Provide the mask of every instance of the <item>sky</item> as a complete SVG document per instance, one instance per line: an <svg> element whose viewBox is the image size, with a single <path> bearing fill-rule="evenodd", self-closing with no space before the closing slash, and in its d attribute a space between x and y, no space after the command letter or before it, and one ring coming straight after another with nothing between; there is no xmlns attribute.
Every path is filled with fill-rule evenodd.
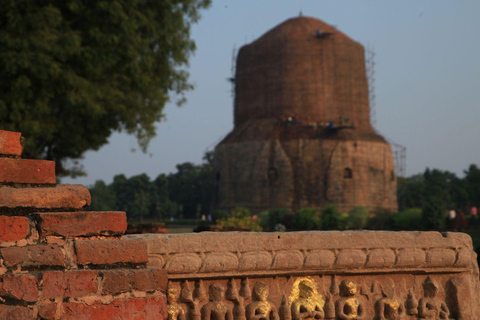
<svg viewBox="0 0 480 320"><path fill-rule="evenodd" d="M157 135L150 143L148 153L141 152L134 137L115 132L107 144L98 151L88 151L80 162L87 173L87 177L62 179L62 183L78 183L90 186L98 179L110 183L116 174L124 174L128 177L145 173L153 179L161 173L175 172L177 164L186 162L201 163L205 152L211 150L233 127L233 98L228 80L232 75L232 54L242 46L253 41L283 21L301 14L320 19L336 27L353 39L373 49L375 53L375 126L378 132L391 141L406 147L406 176L423 172L427 167L451 171L461 177L470 164L480 165L480 18L480 1L476 0L214 0L212 6L203 12L201 20L192 27L192 37L198 47L188 66L191 81L196 89L187 93L187 103L179 107L172 103L165 106L166 120L157 124Z"/></svg>

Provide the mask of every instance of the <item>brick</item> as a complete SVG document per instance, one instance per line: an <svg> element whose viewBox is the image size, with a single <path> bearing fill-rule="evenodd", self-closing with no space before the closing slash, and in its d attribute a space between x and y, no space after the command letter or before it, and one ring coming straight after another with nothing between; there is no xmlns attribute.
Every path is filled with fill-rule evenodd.
<svg viewBox="0 0 480 320"><path fill-rule="evenodd" d="M144 263L148 262L148 256L146 243L139 239L96 239L94 240L79 240L75 242L75 247L77 255L77 262L82 265L92 264L95 265L105 265L121 263L136 264Z"/></svg>
<svg viewBox="0 0 480 320"><path fill-rule="evenodd" d="M122 235L125 231L127 227L126 214L123 212L68 212L64 213L39 213L37 214L39 221L38 220L41 236L85 236L108 235Z"/></svg>
<svg viewBox="0 0 480 320"><path fill-rule="evenodd" d="M0 304L0 319L5 320L32 320L33 318L33 313L32 309L26 307L20 306L12 306Z"/></svg>
<svg viewBox="0 0 480 320"><path fill-rule="evenodd" d="M75 210L83 208L91 204L91 197L87 188L82 185L58 185L54 187L22 188L17 188L5 186L0 186L0 207L9 208L25 208L33 210L38 209L45 209L49 210L54 209Z"/></svg>
<svg viewBox="0 0 480 320"><path fill-rule="evenodd" d="M21 137L21 133L8 131L0 130L0 155L7 155L20 156L22 152Z"/></svg>
<svg viewBox="0 0 480 320"><path fill-rule="evenodd" d="M84 296L91 294L96 293L98 289L98 284L97 279L98 271L92 270L79 270L75 271L51 271L43 273L43 298L47 299L64 298L70 297L75 298Z"/></svg>
<svg viewBox="0 0 480 320"><path fill-rule="evenodd" d="M38 245L22 247L10 247L1 249L0 251L3 257L5 266L9 267L20 266L24 268L39 267L65 267L65 255L61 248L57 245L51 244L49 245Z"/></svg>
<svg viewBox="0 0 480 320"><path fill-rule="evenodd" d="M43 319L48 320L53 320L60 319L60 318L57 313L58 307L58 303L48 301L44 301L42 304L38 305L38 316L43 320Z"/></svg>
<svg viewBox="0 0 480 320"><path fill-rule="evenodd" d="M158 269L149 269L133 270L122 269L118 270L110 270L102 271L103 279L103 288L102 293L106 295L110 294L114 295L134 290L146 292L150 292L158 290L164 292L166 291L167 279L166 271Z"/></svg>
<svg viewBox="0 0 480 320"><path fill-rule="evenodd" d="M116 319L161 320L167 319L166 306L166 301L165 297L148 297L146 298L137 298L125 300L116 300L109 304L105 305L100 302L96 302L89 305L73 302L63 303L63 307L64 313L62 319L67 320Z"/></svg>
<svg viewBox="0 0 480 320"><path fill-rule="evenodd" d="M5 241L17 241L25 238L29 235L30 231L30 226L29 221L26 217L10 216L0 216L0 242Z"/></svg>
<svg viewBox="0 0 480 320"><path fill-rule="evenodd" d="M7 274L2 277L3 284L1 289L0 287L0 295L5 296L28 302L33 302L37 301L38 297L37 282L36 278L32 275L28 274Z"/></svg>
<svg viewBox="0 0 480 320"><path fill-rule="evenodd" d="M55 161L37 160L16 159L4 158L0 158L0 183L20 183L43 184L56 184L55 166Z"/></svg>

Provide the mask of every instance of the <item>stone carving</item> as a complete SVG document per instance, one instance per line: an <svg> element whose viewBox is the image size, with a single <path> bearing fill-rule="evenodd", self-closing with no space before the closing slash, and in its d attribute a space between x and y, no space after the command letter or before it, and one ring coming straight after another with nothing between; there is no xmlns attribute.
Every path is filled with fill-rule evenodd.
<svg viewBox="0 0 480 320"><path fill-rule="evenodd" d="M405 303L406 310L406 314L411 316L412 315L417 315L418 313L418 301L415 297L411 289L407 295L407 299Z"/></svg>
<svg viewBox="0 0 480 320"><path fill-rule="evenodd" d="M226 294L226 298L234 303L233 310L233 312L235 320L245 320L245 313L244 302L245 298L239 295L239 293L236 287L236 283L234 279L230 279L228 283L227 293Z"/></svg>
<svg viewBox="0 0 480 320"><path fill-rule="evenodd" d="M276 308L274 304L268 301L269 289L267 285L261 282L256 282L253 288L253 300L246 308L246 314L247 320L279 320L279 316Z"/></svg>
<svg viewBox="0 0 480 320"><path fill-rule="evenodd" d="M449 318L450 312L445 302L436 296L438 295L439 287L437 283L429 277L428 277L423 285L424 291L424 297L419 300L418 315L421 320L452 320Z"/></svg>
<svg viewBox="0 0 480 320"><path fill-rule="evenodd" d="M299 320L306 319L304 320L324 319L324 309L323 309L325 302L321 295L317 291L317 284L312 278L300 278L295 281L292 289L292 293L290 297L292 318L294 320Z"/></svg>
<svg viewBox="0 0 480 320"><path fill-rule="evenodd" d="M336 315L336 319L343 320L361 320L365 318L365 313L363 303L356 297L357 289L356 285L353 281L345 280L340 283L340 294L341 298L336 301L335 305Z"/></svg>
<svg viewBox="0 0 480 320"><path fill-rule="evenodd" d="M189 311L188 315L190 320L201 320L200 305L201 301L205 300L205 294L202 281L201 280L195 283L195 288L193 294L190 288L188 281L183 282L182 284L181 301L185 303L189 306Z"/></svg>
<svg viewBox="0 0 480 320"><path fill-rule="evenodd" d="M201 312L201 320L234 320L233 314L233 310L231 305L227 303L224 297L225 288L221 285L216 283L212 283L209 288L209 302L202 307Z"/></svg>
<svg viewBox="0 0 480 320"><path fill-rule="evenodd" d="M179 297L179 295L178 288L172 284L169 284L167 288L167 320L185 320L185 312L181 305L177 302Z"/></svg>
<svg viewBox="0 0 480 320"><path fill-rule="evenodd" d="M289 301L285 295L283 295L281 305L279 311L280 316L281 320L290 320L292 319L291 314L290 304Z"/></svg>
<svg viewBox="0 0 480 320"><path fill-rule="evenodd" d="M390 279L386 279L384 283L381 285L381 289L382 297L375 304L375 316L374 320L402 320L405 314L405 309L403 304L399 300L395 299L395 287L394 282Z"/></svg>

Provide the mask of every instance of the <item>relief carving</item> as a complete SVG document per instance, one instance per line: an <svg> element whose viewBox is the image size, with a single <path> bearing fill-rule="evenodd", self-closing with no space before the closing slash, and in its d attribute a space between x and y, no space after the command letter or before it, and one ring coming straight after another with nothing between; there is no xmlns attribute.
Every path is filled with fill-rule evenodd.
<svg viewBox="0 0 480 320"><path fill-rule="evenodd" d="M323 309L325 302L321 295L317 291L317 284L312 278L300 278L295 281L292 289L292 293L290 297L292 318L294 320L299 320L306 319L304 320L324 319L325 314Z"/></svg>
<svg viewBox="0 0 480 320"><path fill-rule="evenodd" d="M453 320L449 318L450 312L445 302L436 296L438 295L439 287L437 283L429 277L428 277L423 285L424 291L424 298L421 298L419 302L418 313L420 320Z"/></svg>
<svg viewBox="0 0 480 320"><path fill-rule="evenodd" d="M228 283L228 290L227 288L226 298L234 303L233 310L233 312L235 320L245 320L246 318L245 319L244 297L240 296L238 291L236 287L236 283L234 279L230 279Z"/></svg>
<svg viewBox="0 0 480 320"><path fill-rule="evenodd" d="M212 283L209 288L209 302L202 307L201 312L201 320L234 320L233 313L233 309L231 305L227 303L224 297L225 288L221 285L216 283Z"/></svg>
<svg viewBox="0 0 480 320"><path fill-rule="evenodd" d="M267 285L261 282L256 282L253 288L253 301L247 306L246 311L247 320L278 320L280 319L276 308L274 304L268 301L269 289Z"/></svg>
<svg viewBox="0 0 480 320"><path fill-rule="evenodd" d="M178 289L175 285L169 284L167 288L167 320L185 320L185 312L181 305L178 303L179 293Z"/></svg>
<svg viewBox="0 0 480 320"><path fill-rule="evenodd" d="M363 303L356 297L357 289L356 285L353 281L345 280L340 283L340 294L341 298L336 301L335 305L336 315L336 319L343 320L361 320L365 318L365 313Z"/></svg>
<svg viewBox="0 0 480 320"><path fill-rule="evenodd" d="M395 287L394 283L391 279L387 279L384 284L381 285L381 291L382 297L375 304L375 316L374 320L402 320L405 314L405 310L404 305L400 301L395 298Z"/></svg>

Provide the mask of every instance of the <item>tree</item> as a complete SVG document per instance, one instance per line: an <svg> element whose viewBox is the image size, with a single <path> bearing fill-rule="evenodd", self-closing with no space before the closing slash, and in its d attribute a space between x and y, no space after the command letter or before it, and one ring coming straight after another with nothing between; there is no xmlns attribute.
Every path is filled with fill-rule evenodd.
<svg viewBox="0 0 480 320"><path fill-rule="evenodd" d="M333 205L327 205L321 210L321 214L322 228L325 230L337 230L341 228L342 227L341 222L341 218L340 213L339 213L337 208Z"/></svg>
<svg viewBox="0 0 480 320"><path fill-rule="evenodd" d="M164 105L175 96L178 104L184 100L183 92L192 88L187 79L188 75L184 68L196 46L190 38L190 26L199 20L199 10L209 7L211 0L174 0L170 1L136 0L129 1L113 0L42 0L38 1L12 0L0 0L0 125L2 129L22 132L25 137L24 155L28 157L55 160L57 164L57 174L72 175L79 174L78 167L67 167L70 160L80 159L86 150L96 150L105 144L113 131L124 131L135 136L144 152L151 138L155 135L155 122L162 120Z"/></svg>
<svg viewBox="0 0 480 320"><path fill-rule="evenodd" d="M425 185L424 206L422 213L422 221L425 228L438 230L444 227L445 223L447 206L451 205L452 198L449 192L449 182L452 174L435 169L431 170L427 168L424 174Z"/></svg>

